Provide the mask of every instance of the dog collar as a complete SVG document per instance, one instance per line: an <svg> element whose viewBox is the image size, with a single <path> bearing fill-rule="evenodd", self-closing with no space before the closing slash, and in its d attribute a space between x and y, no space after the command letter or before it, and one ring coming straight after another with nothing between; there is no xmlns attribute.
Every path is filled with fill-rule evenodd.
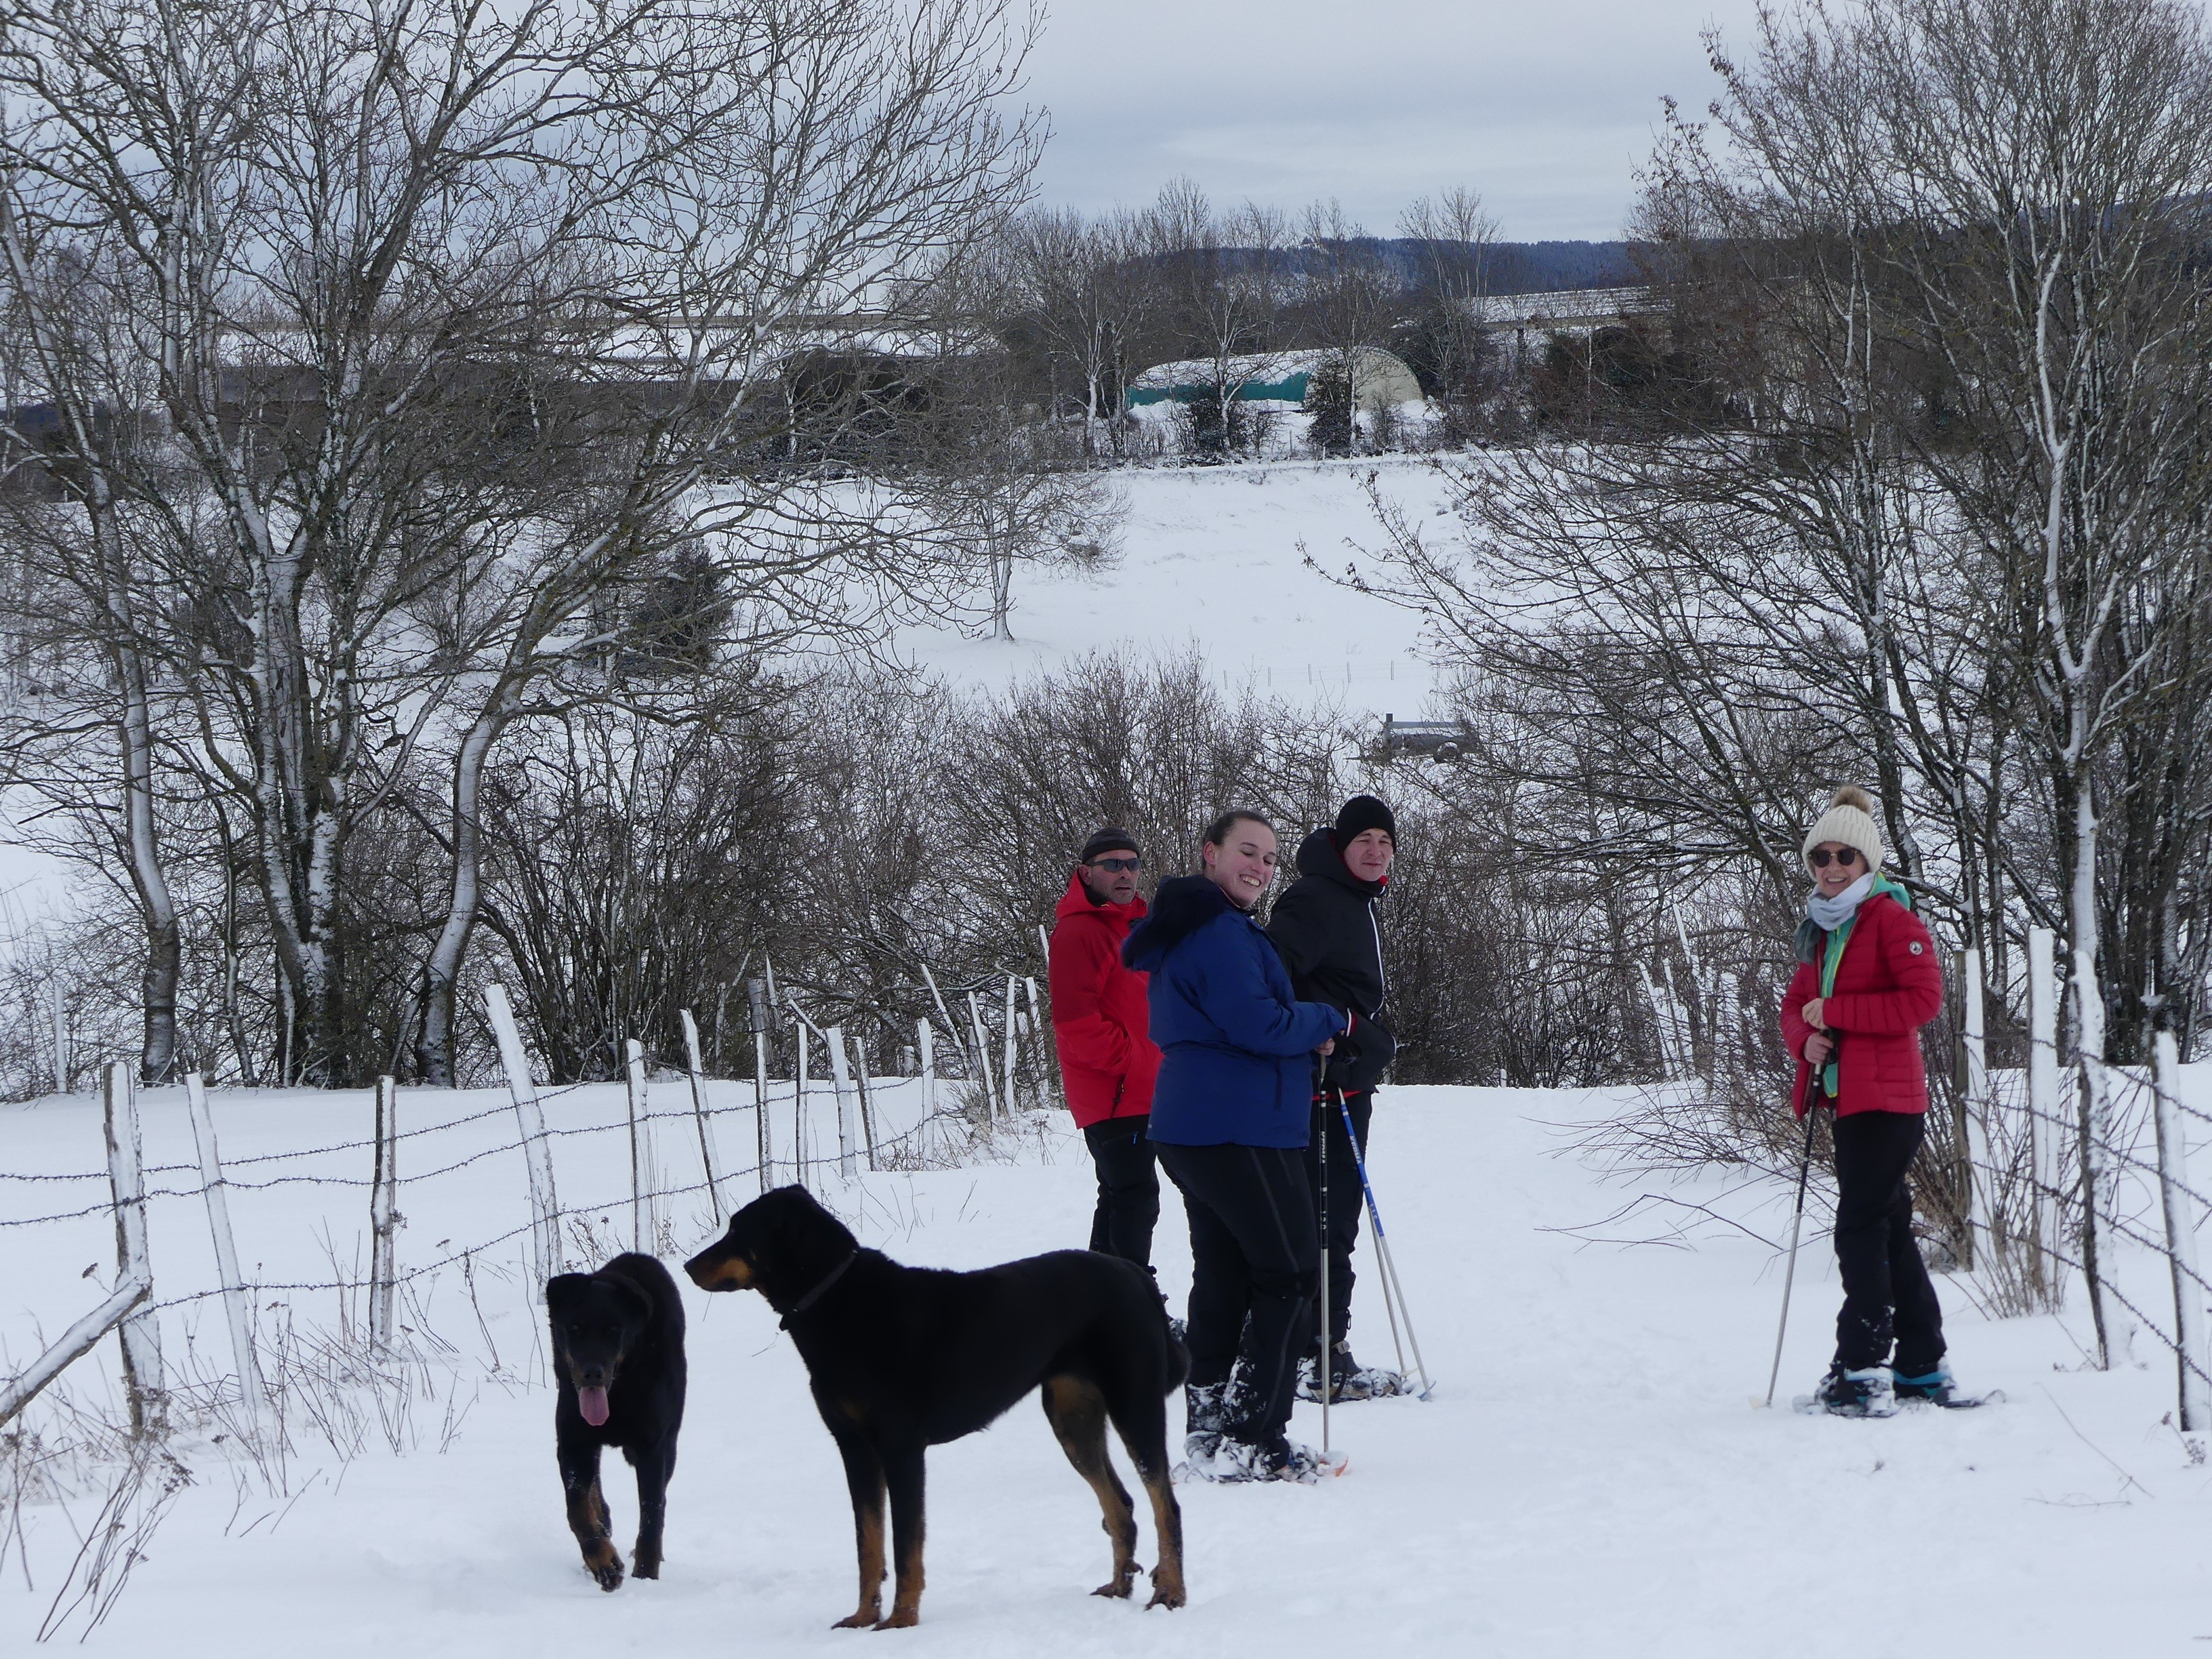
<svg viewBox="0 0 2212 1659"><path fill-rule="evenodd" d="M780 1318L780 1328L787 1328L792 1320L811 1307L836 1285L857 1259L860 1252L857 1249L788 1310Z"/></svg>

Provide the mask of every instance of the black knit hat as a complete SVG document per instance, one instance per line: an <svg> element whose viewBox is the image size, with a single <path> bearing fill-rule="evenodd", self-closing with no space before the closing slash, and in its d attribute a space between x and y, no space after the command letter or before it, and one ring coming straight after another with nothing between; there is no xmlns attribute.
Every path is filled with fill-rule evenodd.
<svg viewBox="0 0 2212 1659"><path fill-rule="evenodd" d="M1138 843L1128 832L1117 827L1107 826L1096 830L1084 845L1079 855L1079 863L1087 865L1104 853L1121 849L1141 856Z"/></svg>
<svg viewBox="0 0 2212 1659"><path fill-rule="evenodd" d="M1364 831L1372 829L1381 829L1389 836L1395 845L1398 830L1392 811L1383 801L1371 795L1361 794L1351 798L1344 805L1337 816L1334 829L1337 843L1340 848Z"/></svg>

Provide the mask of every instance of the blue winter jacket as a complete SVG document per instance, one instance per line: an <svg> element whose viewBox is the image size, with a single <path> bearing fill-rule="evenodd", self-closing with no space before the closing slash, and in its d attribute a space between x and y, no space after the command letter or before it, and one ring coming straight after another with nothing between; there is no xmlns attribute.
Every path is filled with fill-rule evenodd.
<svg viewBox="0 0 2212 1659"><path fill-rule="evenodd" d="M1203 876L1164 881L1146 919L1133 929L1122 949L1126 965L1148 974L1149 1030L1164 1056L1153 1092L1149 1138L1170 1144L1303 1147L1307 1144L1315 1071L1314 1049L1345 1028L1345 1016L1324 1003L1297 1001L1275 947L1254 920Z"/></svg>

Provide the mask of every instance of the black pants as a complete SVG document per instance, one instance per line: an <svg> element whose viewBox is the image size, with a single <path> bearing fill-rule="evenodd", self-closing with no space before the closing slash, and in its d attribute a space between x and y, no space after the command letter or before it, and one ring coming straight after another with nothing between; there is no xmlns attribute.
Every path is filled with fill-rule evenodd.
<svg viewBox="0 0 2212 1659"><path fill-rule="evenodd" d="M1120 1257L1150 1270L1150 1249L1160 1205L1154 1146L1147 1137L1149 1116L1113 1118L1086 1126L1084 1132L1096 1169L1098 1188L1088 1249Z"/></svg>
<svg viewBox="0 0 2212 1659"><path fill-rule="evenodd" d="M1354 1278L1352 1258L1358 1237L1364 1198L1352 1141L1346 1131L1345 1115L1334 1099L1325 1097L1314 1106L1311 1138L1304 1155L1310 1189L1317 1214L1326 1218L1329 1302L1327 1340L1333 1346L1347 1336ZM1350 1113L1360 1156L1364 1154L1373 1105L1372 1089L1343 1097L1343 1105ZM1304 1352L1317 1352L1322 1346L1321 1322L1317 1317L1304 1348ZM1321 1148L1327 1137L1327 1189L1324 1193Z"/></svg>
<svg viewBox="0 0 2212 1659"><path fill-rule="evenodd" d="M1299 1149L1228 1146L1188 1146L1161 1144L1159 1159L1183 1195L1190 1229L1193 1270L1187 1339L1194 1386L1227 1382L1242 1351L1250 1392L1232 1411L1231 1430L1238 1438L1262 1442L1281 1433L1291 1415L1296 1377L1296 1352L1307 1326L1318 1272L1319 1250L1315 1217Z"/></svg>
<svg viewBox="0 0 2212 1659"><path fill-rule="evenodd" d="M1925 1132L1922 1115L1875 1110L1839 1117L1833 1123L1838 1194L1834 1239L1845 1300L1838 1318L1837 1363L1854 1370L1881 1365L1890 1359L1893 1340L1898 1370L1914 1376L1931 1370L1945 1352L1940 1306L1911 1230L1912 1205L1905 1177Z"/></svg>

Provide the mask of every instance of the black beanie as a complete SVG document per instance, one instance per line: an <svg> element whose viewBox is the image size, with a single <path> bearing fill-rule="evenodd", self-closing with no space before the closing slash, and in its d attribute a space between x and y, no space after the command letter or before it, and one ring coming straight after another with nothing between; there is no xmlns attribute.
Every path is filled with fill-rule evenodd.
<svg viewBox="0 0 2212 1659"><path fill-rule="evenodd" d="M1107 826L1095 831L1083 847L1079 856L1079 862L1086 865L1103 854L1124 848L1131 854L1141 855L1137 842L1128 832L1117 827Z"/></svg>
<svg viewBox="0 0 2212 1659"><path fill-rule="evenodd" d="M1383 801L1371 795L1361 794L1351 798L1344 804L1336 818L1334 830L1338 846L1341 848L1362 833L1371 829L1382 829L1395 843L1397 830L1393 811Z"/></svg>

